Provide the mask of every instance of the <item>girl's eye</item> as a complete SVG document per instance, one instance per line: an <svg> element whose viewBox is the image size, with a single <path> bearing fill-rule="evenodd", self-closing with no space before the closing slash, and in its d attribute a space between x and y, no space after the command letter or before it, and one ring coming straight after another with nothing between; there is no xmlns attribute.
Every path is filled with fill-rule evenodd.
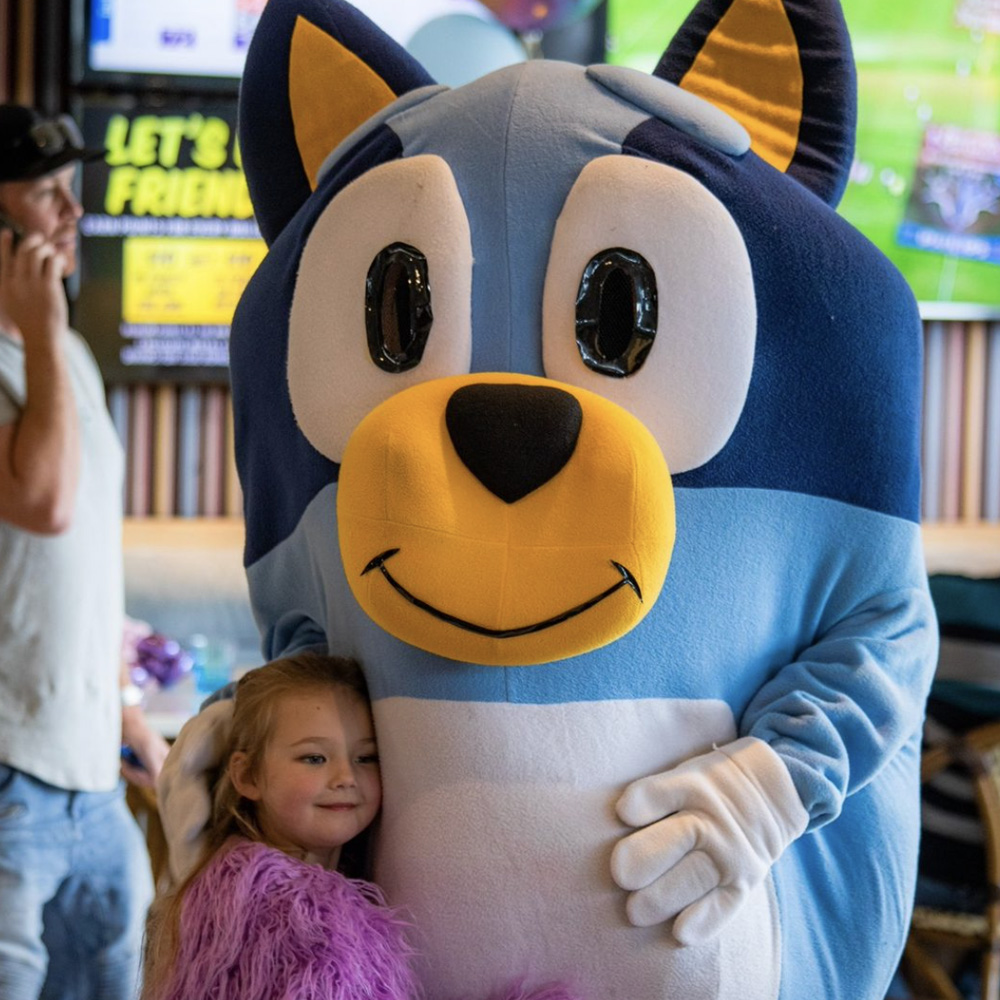
<svg viewBox="0 0 1000 1000"><path fill-rule="evenodd" d="M308 764L321 764L325 763L326 759L322 754L309 754L300 758L301 761Z"/></svg>
<svg viewBox="0 0 1000 1000"><path fill-rule="evenodd" d="M380 763L380 759L378 753L373 753L360 756L356 761L360 764L367 765L374 764L376 765Z"/></svg>

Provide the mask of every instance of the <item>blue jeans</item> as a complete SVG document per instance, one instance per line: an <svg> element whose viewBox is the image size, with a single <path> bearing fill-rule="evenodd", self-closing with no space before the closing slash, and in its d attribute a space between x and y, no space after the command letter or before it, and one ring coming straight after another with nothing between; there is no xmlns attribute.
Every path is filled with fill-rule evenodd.
<svg viewBox="0 0 1000 1000"><path fill-rule="evenodd" d="M124 786L102 793L73 792L52 787L22 772L0 765L0 996L5 1000L132 1000L138 993L145 914L152 897L152 878L144 840L124 801Z"/></svg>

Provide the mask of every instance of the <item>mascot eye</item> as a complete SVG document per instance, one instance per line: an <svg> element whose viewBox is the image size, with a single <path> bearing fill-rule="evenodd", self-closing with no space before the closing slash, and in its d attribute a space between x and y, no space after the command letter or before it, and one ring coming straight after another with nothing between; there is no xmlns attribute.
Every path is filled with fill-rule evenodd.
<svg viewBox="0 0 1000 1000"><path fill-rule="evenodd" d="M433 319L430 301L427 258L416 248L404 243L394 243L382 249L373 260L367 276L365 310L368 347L371 358L380 369L392 373L399 373L416 367L421 362Z"/></svg>
<svg viewBox="0 0 1000 1000"><path fill-rule="evenodd" d="M547 377L600 394L636 416L656 438L673 474L701 467L724 447L742 414L750 383L756 347L756 299L750 259L741 231L726 206L700 180L675 167L633 156L607 155L585 164L568 193L554 227L545 279L542 316L543 364Z"/></svg>
<svg viewBox="0 0 1000 1000"><path fill-rule="evenodd" d="M295 419L311 445L330 460L339 462L352 432L370 411L396 393L422 382L470 372L472 351L471 304L473 258L468 217L452 171L444 159L426 154L376 165L338 191L321 208L301 250L289 320L288 341L288 383ZM433 283L433 316L431 309L431 278Z"/></svg>
<svg viewBox="0 0 1000 1000"><path fill-rule="evenodd" d="M585 365L595 372L614 377L628 377L641 368L651 348L656 332L658 313L656 280L651 266L640 254L621 248L610 248L593 255L583 271L576 303L576 336L578 349Z"/></svg>

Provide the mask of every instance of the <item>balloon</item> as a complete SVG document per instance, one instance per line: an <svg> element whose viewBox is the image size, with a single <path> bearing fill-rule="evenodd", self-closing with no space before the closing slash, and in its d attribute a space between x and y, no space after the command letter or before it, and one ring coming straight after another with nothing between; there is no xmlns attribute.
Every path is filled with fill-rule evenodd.
<svg viewBox="0 0 1000 1000"><path fill-rule="evenodd" d="M528 54L523 44L510 28L501 23L485 5L476 0L377 0L352 0L352 4L419 60L437 82L454 87L462 85L493 70L525 60Z"/></svg>
<svg viewBox="0 0 1000 1000"><path fill-rule="evenodd" d="M417 30L406 45L408 52L419 60L437 82L453 87L457 87L496 69L523 61L528 57L524 46L513 32L494 20L485 20L464 14L453 14L433 19Z"/></svg>
<svg viewBox="0 0 1000 1000"><path fill-rule="evenodd" d="M516 31L523 32L548 30L585 16L598 6L600 0L484 0L484 5L489 8L500 21Z"/></svg>
<svg viewBox="0 0 1000 1000"><path fill-rule="evenodd" d="M132 680L137 683L136 673L142 672L147 682L152 679L158 682L160 686L166 688L180 680L192 667L192 657L175 641L155 632L138 641L136 648L137 661L132 668L133 673Z"/></svg>

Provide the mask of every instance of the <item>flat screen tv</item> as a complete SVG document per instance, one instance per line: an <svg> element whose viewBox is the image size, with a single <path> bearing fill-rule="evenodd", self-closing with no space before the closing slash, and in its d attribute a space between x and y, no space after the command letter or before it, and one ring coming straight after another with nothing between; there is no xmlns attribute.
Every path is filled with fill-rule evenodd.
<svg viewBox="0 0 1000 1000"><path fill-rule="evenodd" d="M125 90L214 91L237 91L249 43L268 0L73 0L72 31L72 81L75 86ZM499 30L499 25L487 7L478 0L355 0L355 5L405 48L417 39L418 33L433 21L455 16L488 21ZM445 28L418 43L436 52L450 36Z"/></svg>
<svg viewBox="0 0 1000 1000"><path fill-rule="evenodd" d="M853 43L858 73L859 108L856 153L851 178L838 211L881 249L908 279L925 317L959 319L1000 316L1000 2L994 0L842 0ZM665 45L693 5L692 0L609 0L609 61L652 71Z"/></svg>
<svg viewBox="0 0 1000 1000"><path fill-rule="evenodd" d="M72 30L73 84L127 90L152 89L236 92L249 42L267 0L74 0Z"/></svg>

